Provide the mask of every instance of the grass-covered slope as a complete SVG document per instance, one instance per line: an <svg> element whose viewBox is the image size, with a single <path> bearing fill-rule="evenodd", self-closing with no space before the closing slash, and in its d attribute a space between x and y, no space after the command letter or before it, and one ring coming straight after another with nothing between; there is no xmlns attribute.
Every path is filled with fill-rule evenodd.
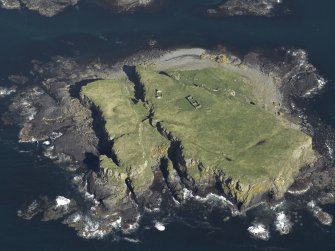
<svg viewBox="0 0 335 251"><path fill-rule="evenodd" d="M159 71L153 66L141 66L136 68L140 81L144 88L145 102L133 102L134 86L125 79L98 81L83 88L82 93L100 108L106 121L106 130L115 141L113 149L119 161L119 168L131 178L135 188L145 189L153 182L152 166L157 164L160 158L167 155L169 144L166 134L172 135L174 140L181 141L181 160L171 160L175 163L179 161L180 165L175 167L197 186L205 187L210 180L220 180L223 191L242 203L248 204L258 195L271 190L280 195L291 183L294 175L302 165L310 161L313 154L311 146L311 138L299 130L291 128L279 115L264 109L264 104L259 104L253 95L255 91L254 86L248 84L244 76L219 68L210 68L199 70L189 70ZM151 124L147 118L150 114Z"/></svg>
<svg viewBox="0 0 335 251"><path fill-rule="evenodd" d="M107 171L108 170L113 179L115 175L123 178L122 185L126 187L125 179L128 177L135 192L141 192L149 188L153 181L152 167L158 164L161 156L166 154L168 148L169 142L157 132L157 130L150 125L148 118L149 112L142 103L133 102L134 88L131 82L126 79L120 79L116 81L108 80L97 81L82 88L82 95L92 101L101 111L106 122L106 130L111 140L114 140L113 150L117 158L117 165L105 156L101 156L101 167Z"/></svg>

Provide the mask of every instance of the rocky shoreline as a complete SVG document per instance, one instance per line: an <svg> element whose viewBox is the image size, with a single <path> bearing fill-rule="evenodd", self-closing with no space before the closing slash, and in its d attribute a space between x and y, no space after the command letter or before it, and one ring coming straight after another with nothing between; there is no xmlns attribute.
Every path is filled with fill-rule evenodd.
<svg viewBox="0 0 335 251"><path fill-rule="evenodd" d="M49 17L55 16L67 8L71 6L76 6L81 0L33 0L35 1L27 0L0 0L0 8L11 10L27 9L33 11L35 11L44 16ZM153 4L154 0L111 0L113 1L105 0L99 0L97 1L91 1L97 4L116 9L118 11L129 11L134 9L147 7Z"/></svg>
<svg viewBox="0 0 335 251"><path fill-rule="evenodd" d="M281 8L280 12L288 12L287 8L282 7L282 0L228 0L212 8L206 8L205 12L210 16L272 16L280 5ZM71 6L78 6L78 4L85 1L77 0L36 0L32 1L28 0L0 0L0 8L11 10L15 10L26 9L37 12L41 15L49 17L55 16ZM134 11L140 9L147 9L159 5L165 1L159 0L93 0L88 2L97 4L104 7L120 12Z"/></svg>
<svg viewBox="0 0 335 251"><path fill-rule="evenodd" d="M134 196L129 189L129 195L123 202L121 207L111 215L103 202L113 186L109 186L106 174L99 167L98 155L112 155L106 149L113 143L105 136L105 132L96 125L103 123L101 117L91 104L79 97L80 88L88 83L98 79L110 79L124 73L121 69L126 65L134 65L140 62L149 62L166 53L158 50L154 51L143 52L112 65L102 63L97 60L87 64L78 63L74 58L55 57L48 64L34 61L31 74L26 76L29 80L25 86L14 96L8 112L4 115L3 120L8 124L21 125L20 142L40 142L43 146L45 156L59 162L66 161L77 185L84 195L94 194L95 200L86 203L92 204L91 210L85 214L79 210L80 219L69 211L64 222L77 229L78 233L85 238L100 237L93 232L101 231L105 234L111 231L116 225L125 229L129 229L138 221L139 217L145 210L152 211L159 209L166 200L173 204L177 196L180 204L187 199L191 191L181 187L179 195L170 197L171 185L178 186L181 178L175 173L175 178L167 183L162 172L158 168L155 172L155 181L148 192L142 195L141 204ZM240 58L241 62L282 81L280 92L283 97L283 105L287 118L301 126L303 130L313 138L313 147L320 155L318 161L313 165L305 167L300 173L286 196L288 200L293 197L299 196L302 206L311 200L315 200L317 204L334 203L335 184L334 179L333 154L331 150L335 148L335 139L333 130L323 125L315 118L309 117L305 112L299 101L319 91L325 83L316 70L308 61L307 55L303 50L280 48L272 51L253 51ZM99 222L99 228L85 233L85 225L88 221ZM271 204L278 203L270 195L263 197L261 201L267 201ZM209 52L214 55L224 54L236 58L229 51L221 51ZM233 200L227 204L233 212L238 212ZM208 190L208 195L214 191ZM228 197L223 200L233 199ZM220 60L219 56L214 60ZM20 214L24 215L24 209ZM206 197L205 193L200 195Z"/></svg>
<svg viewBox="0 0 335 251"><path fill-rule="evenodd" d="M221 17L244 16L264 16L269 17L273 16L277 14L285 14L289 12L288 7L284 4L282 0L230 0L228 1L224 1L209 8L204 8L203 12L210 17Z"/></svg>

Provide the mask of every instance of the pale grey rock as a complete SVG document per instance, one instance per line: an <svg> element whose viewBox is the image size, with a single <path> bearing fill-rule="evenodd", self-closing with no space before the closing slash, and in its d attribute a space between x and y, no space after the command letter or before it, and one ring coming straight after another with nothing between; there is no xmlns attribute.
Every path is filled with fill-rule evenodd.
<svg viewBox="0 0 335 251"><path fill-rule="evenodd" d="M62 11L67 7L69 6L73 6L77 4L79 0L29 0L21 0L21 1L25 6L27 8L30 10L36 11L40 13L42 15L50 17L55 15Z"/></svg>
<svg viewBox="0 0 335 251"><path fill-rule="evenodd" d="M121 9L127 10L132 9L139 7L145 7L153 3L155 1L153 0L115 0L110 2L116 2L112 4L116 5L115 6Z"/></svg>
<svg viewBox="0 0 335 251"><path fill-rule="evenodd" d="M21 4L19 0L0 0L0 7L6 9L17 9L21 8Z"/></svg>
<svg viewBox="0 0 335 251"><path fill-rule="evenodd" d="M242 16L246 15L255 16L268 16L272 15L274 11L277 6L282 4L282 0L229 0L217 6L216 8L208 9L207 12L208 15L213 15L236 16Z"/></svg>
<svg viewBox="0 0 335 251"><path fill-rule="evenodd" d="M19 9L26 8L30 10L35 11L44 16L51 17L63 11L65 8L76 5L81 0L0 0L0 8L9 9L13 10L14 9ZM107 7L111 7L116 9L120 11L127 11L142 7L146 7L152 4L156 0L95 0L91 2L93 2Z"/></svg>

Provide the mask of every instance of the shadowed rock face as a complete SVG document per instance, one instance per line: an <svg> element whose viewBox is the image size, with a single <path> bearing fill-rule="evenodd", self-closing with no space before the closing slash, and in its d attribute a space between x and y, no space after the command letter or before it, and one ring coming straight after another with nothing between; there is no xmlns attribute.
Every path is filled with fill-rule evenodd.
<svg viewBox="0 0 335 251"><path fill-rule="evenodd" d="M76 5L80 0L20 0L0 0L0 7L7 9L17 9L26 8L30 10L35 11L44 16L51 17L63 11L67 7ZM105 5L110 6L119 10L124 11L131 10L138 7L145 7L153 3L155 0L96 0L95 2L100 4L101 3Z"/></svg>
<svg viewBox="0 0 335 251"><path fill-rule="evenodd" d="M269 16L273 14L275 7L281 4L283 0L228 0L214 8L206 10L208 15L239 16L246 15L257 16Z"/></svg>

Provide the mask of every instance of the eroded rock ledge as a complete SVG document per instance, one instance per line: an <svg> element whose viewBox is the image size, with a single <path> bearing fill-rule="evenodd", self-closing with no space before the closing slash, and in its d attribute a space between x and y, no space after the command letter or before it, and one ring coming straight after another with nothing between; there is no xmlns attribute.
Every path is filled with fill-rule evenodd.
<svg viewBox="0 0 335 251"><path fill-rule="evenodd" d="M205 196L209 193L224 195L233 202L231 207L249 207L263 201L276 199L282 196L297 174L297 170L282 178L276 183L271 183L258 193L254 191L252 197L244 196L240 191L248 191L243 184L226 175L205 177L196 173L206 171L206 166L186 156L184 152L187 147L166 119L158 118L163 115L151 107L158 99L154 97L148 98L149 92L145 85L152 78L143 71L150 70L150 64L154 63L159 66L159 72L154 74L168 78L180 78L177 73L179 69L190 70L203 69L199 63L205 60L210 66L223 65L231 70L238 68L248 74L256 74L271 80L261 91L256 92L254 101L244 98L244 102L264 104L269 113L283 116L290 126L295 126L313 138L313 148L319 155L317 161L306 161L309 153L296 166L307 164L298 175L298 182L296 190L303 190L306 184L315 184L310 187L313 196L320 198L334 197L334 183L333 157L329 150L335 147L334 132L329 127L326 131L320 122L306 116L296 101L305 96L312 95L322 87L325 81L319 76L315 68L308 63L306 53L301 50L281 48L270 52L252 51L240 59L226 51L208 52L201 49L179 50L167 54L157 51L138 54L115 65L109 65L96 61L87 64L77 63L75 59L56 57L49 63L33 62L34 66L28 79L26 88L20 89L14 98L8 112L2 119L7 123L17 124L21 126L20 140L27 142L41 142L45 149L45 155L58 161L66 160L78 167L77 173L83 173L83 184L87 183L87 191L94 194L99 203L99 209L94 210L94 216L104 223L103 228L121 217L123 226L128 227L136 221L138 214L145 209L154 210L160 206L163 199L172 198L182 203L185 198L185 191L193 191L194 195ZM117 128L104 116L101 104L80 93L81 89L90 88L90 83L103 79L114 82L129 89L115 88L121 93L110 100L102 100L108 103L116 102L120 95L127 95L126 105L133 103L137 116L132 116L125 112L124 123ZM156 145L153 152L139 161L136 155L132 160L129 156L143 146L136 138L134 131L124 132L124 126L130 128L133 120L137 132L147 136L148 143ZM81 232L84 222L73 222L70 217L66 222ZM192 88L207 90L205 78L198 86L193 85ZM236 96L237 90L232 90L226 94L228 99ZM148 69L134 68L140 63L148 65ZM186 171L189 164L194 166L193 175ZM311 149L310 141L304 148L306 153ZM227 163L234 158L226 155ZM161 95L150 90L151 95ZM323 177L327 177L326 182L322 182ZM163 100L167 93L162 92ZM116 81L123 78L124 82ZM178 68L173 70L173 64ZM136 165L140 168L130 168Z"/></svg>

